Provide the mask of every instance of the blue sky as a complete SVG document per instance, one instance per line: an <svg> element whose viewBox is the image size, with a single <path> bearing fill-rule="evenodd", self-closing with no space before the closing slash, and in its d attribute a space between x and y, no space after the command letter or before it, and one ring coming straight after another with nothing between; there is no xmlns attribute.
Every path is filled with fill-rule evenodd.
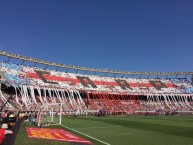
<svg viewBox="0 0 193 145"><path fill-rule="evenodd" d="M3 50L14 53L35 58L71 65L95 68L128 71L159 71L163 72L172 71L193 71L193 0L32 0L0 0L0 42L3 46Z"/></svg>

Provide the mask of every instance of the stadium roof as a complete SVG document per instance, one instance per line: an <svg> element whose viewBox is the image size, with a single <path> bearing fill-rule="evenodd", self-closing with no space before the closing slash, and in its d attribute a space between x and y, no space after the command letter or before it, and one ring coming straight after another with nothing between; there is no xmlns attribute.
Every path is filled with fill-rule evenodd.
<svg viewBox="0 0 193 145"><path fill-rule="evenodd" d="M159 76L160 75L169 76L176 75L174 76L181 75L193 75L193 72L131 72L123 71L111 70L101 69L91 68L76 66L62 64L58 63L50 62L38 59L28 57L15 54L3 51L0 51L0 55L8 57L7 63L8 61L9 63L10 58L14 58L20 60L22 60L22 65L24 61L36 63L34 64L43 64L47 66L55 66L57 71L58 68L65 68L67 73L68 69L76 70L74 71L78 72L80 70L82 71L98 73L105 73L105 77L107 73L110 74L117 75L115 74L126 75L144 75L148 76L153 75Z"/></svg>

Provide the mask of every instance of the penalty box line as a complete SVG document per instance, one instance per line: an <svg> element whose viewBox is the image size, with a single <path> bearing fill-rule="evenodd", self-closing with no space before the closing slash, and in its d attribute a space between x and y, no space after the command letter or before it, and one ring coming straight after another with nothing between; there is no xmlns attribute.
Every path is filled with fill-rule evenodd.
<svg viewBox="0 0 193 145"><path fill-rule="evenodd" d="M83 135L97 141L106 145L110 145L110 144L100 140L91 136L84 133L78 131L74 129L68 127L61 124L61 126L68 129Z"/></svg>

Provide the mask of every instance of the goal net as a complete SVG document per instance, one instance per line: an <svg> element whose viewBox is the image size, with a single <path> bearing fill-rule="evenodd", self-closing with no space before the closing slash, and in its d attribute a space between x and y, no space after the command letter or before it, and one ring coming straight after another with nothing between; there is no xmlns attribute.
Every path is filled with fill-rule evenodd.
<svg viewBox="0 0 193 145"><path fill-rule="evenodd" d="M63 111L63 104L61 103L58 103L54 104L47 104L43 106L41 106L38 112L37 119L37 121L38 125L43 124L61 124L62 120L63 113L62 109Z"/></svg>
<svg viewBox="0 0 193 145"><path fill-rule="evenodd" d="M49 123L60 124L60 126L62 122L62 118L64 115L69 116L73 116L86 115L87 113L86 107L83 108L85 109L80 108L82 106L74 108L66 106L68 105L64 103L55 103L53 104L47 104L43 106L41 106L38 112L37 119L37 123L40 124L45 123Z"/></svg>

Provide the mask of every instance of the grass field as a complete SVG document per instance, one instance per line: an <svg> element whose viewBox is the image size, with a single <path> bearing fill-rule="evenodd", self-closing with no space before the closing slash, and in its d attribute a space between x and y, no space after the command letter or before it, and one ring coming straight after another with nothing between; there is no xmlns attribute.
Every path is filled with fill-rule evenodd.
<svg viewBox="0 0 193 145"><path fill-rule="evenodd" d="M96 145L109 145L107 144L116 145L193 145L193 116L166 116L168 117L162 116L132 116L128 117L64 117L62 120L62 126L49 126L52 128L61 128L66 130L90 141ZM47 140L40 139L28 138L25 128L28 123L24 123L21 128L17 136L15 145L70 145L71 143Z"/></svg>

